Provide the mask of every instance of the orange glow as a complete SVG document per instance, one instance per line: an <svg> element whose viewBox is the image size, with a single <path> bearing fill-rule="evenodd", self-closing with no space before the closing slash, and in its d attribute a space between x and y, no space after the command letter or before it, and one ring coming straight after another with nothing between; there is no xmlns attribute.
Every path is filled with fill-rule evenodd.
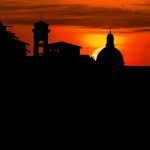
<svg viewBox="0 0 150 150"><path fill-rule="evenodd" d="M66 26L68 27L62 26L51 26L51 32L49 35L49 43L55 42L58 41L64 41L79 45L82 47L81 52L81 54L88 54L88 55L96 57L96 56L101 49L105 47L106 43L106 37L109 32L109 30L97 29L93 29L78 27ZM115 45L122 53L124 57L126 65L144 65L149 66L150 64L150 38L150 34L146 32L132 33L117 33L117 30L114 30L115 41ZM14 31L20 39L24 40L29 43L31 44L29 48L31 50L31 54L29 55L33 55L33 37L32 28L34 27L27 25L19 25L14 27ZM118 31L121 32L121 30Z"/></svg>
<svg viewBox="0 0 150 150"><path fill-rule="evenodd" d="M33 41L32 24L42 19L50 24L51 31L49 35L49 43L59 41L63 41L71 43L78 45L82 47L81 54L87 54L95 58L98 53L101 49L105 47L106 43L106 37L109 32L109 29L112 28L112 31L115 37L115 46L120 50L124 57L126 65L150 66L150 11L149 0L106 0L104 1L96 0L43 0L7 0L0 0L0 21L7 25L14 25L13 32L15 32L20 39L31 44L28 49L32 50L30 55L33 55ZM43 12L43 16L41 19L41 10Z"/></svg>

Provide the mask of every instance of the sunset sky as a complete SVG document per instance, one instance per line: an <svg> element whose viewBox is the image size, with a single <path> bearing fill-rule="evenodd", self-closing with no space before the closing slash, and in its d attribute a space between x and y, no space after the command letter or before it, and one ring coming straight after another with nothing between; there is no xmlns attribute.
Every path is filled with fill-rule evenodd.
<svg viewBox="0 0 150 150"><path fill-rule="evenodd" d="M150 66L150 0L0 0L0 20L6 25L12 25L14 26L12 30L23 40L31 44L29 48L31 51L33 48L33 34L31 29L33 28L32 24L40 20L41 18L41 12L43 12L43 20L50 24L51 33L49 35L49 42L63 41L68 42L82 46L81 54L88 54L95 57L98 52L106 45L106 37L109 32L110 27L115 37L115 44L117 48L121 51L124 57L126 65L143 65Z"/></svg>

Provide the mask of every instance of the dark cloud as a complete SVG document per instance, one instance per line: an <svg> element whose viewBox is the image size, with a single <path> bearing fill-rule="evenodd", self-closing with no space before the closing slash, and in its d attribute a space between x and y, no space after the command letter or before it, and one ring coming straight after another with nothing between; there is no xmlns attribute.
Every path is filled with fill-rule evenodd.
<svg viewBox="0 0 150 150"><path fill-rule="evenodd" d="M95 6L83 5L77 4L79 5L68 5L62 4L64 5L42 5L44 6L36 5L30 6L26 5L22 6L0 6L0 13L6 16L0 18L3 18L1 19L10 23L23 24L32 24L38 18L39 14L39 13L42 9L44 12L45 20L49 22L52 25L65 25L82 26L94 28L104 28L108 26L112 28L122 28L141 27L150 26L150 16L147 12L133 11L123 8L107 8Z"/></svg>
<svg viewBox="0 0 150 150"><path fill-rule="evenodd" d="M130 3L131 5L140 6L150 6L150 3L140 3L142 2L138 3L140 2L136 2L134 3Z"/></svg>
<svg viewBox="0 0 150 150"><path fill-rule="evenodd" d="M134 32L150 32L150 28L144 28L142 29L135 29Z"/></svg>

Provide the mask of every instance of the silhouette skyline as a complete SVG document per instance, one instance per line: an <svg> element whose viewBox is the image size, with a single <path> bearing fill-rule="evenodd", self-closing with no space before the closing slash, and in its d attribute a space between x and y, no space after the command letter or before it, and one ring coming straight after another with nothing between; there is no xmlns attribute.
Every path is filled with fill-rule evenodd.
<svg viewBox="0 0 150 150"><path fill-rule="evenodd" d="M123 122L118 123L117 127L125 123L131 130L135 127L125 122L124 117L121 112L130 114L131 118L125 117L134 121L135 116L139 122L139 116L143 117L141 108L146 109L141 104L147 105L149 94L147 86L150 80L150 67L128 66L129 59L133 62L140 57L144 63L150 64L150 60L149 51L142 51L142 57L139 51L141 47L149 49L150 45L148 43L145 47L145 41L149 41L147 36L140 36L141 30L150 29L144 26L149 25L149 11L147 11L146 17L136 9L140 4L134 0L132 4L136 7L135 11L126 9L118 9L118 3L122 0L109 0L101 5L100 1L80 0L56 0L57 2L50 0L38 1L29 0L22 0L8 1L2 0L6 5L0 5L1 18L0 19L3 23L0 24L0 58L2 87L1 93L2 101L1 99L3 109L2 115L5 119L4 124L10 134L4 134L11 140L15 136L16 128L18 128L19 133L18 137L22 140L20 135L25 136L24 131L28 134L25 143L31 135L27 131L28 127L35 132L35 136L39 134L36 124L32 126L32 121L38 120L37 124L41 123L45 126L45 121L49 121L61 130L66 131L62 128L63 120L67 117L69 123L66 127L70 126L70 123L78 126L82 129L81 121L87 119L87 125L90 121L89 118L92 118L91 122L94 126L96 122L101 121L101 116L108 114L114 119L115 115L119 114L119 118L123 117ZM39 13L42 5L37 5L37 1L41 4L45 2L44 8L46 9L44 19L40 20ZM96 61L92 56L92 51L99 48L98 55ZM116 113L107 112L110 107ZM17 25L15 29L10 29L12 24ZM111 26L112 30L110 33L106 26ZM82 53L84 48L88 48L87 53ZM89 4L94 3L97 5L85 5L85 2ZM70 3L64 3L58 5L58 1ZM140 81L147 84L139 85ZM51 118L59 121L59 123L53 121ZM111 2L116 5L112 8ZM133 109L133 115L129 113ZM75 122L77 117L79 124ZM18 146L18 140L14 143ZM32 6L27 4L32 2ZM42 132L47 131L42 128ZM134 38L128 38L133 35ZM27 55L31 52L33 55ZM24 6L20 5L24 2ZM1 12L5 10L7 13ZM136 113L138 109L140 113ZM7 118L4 114L8 114ZM42 118L41 122L38 118ZM73 122L69 121L73 118ZM31 49L28 48L31 44ZM106 120L110 118L105 117Z"/></svg>
<svg viewBox="0 0 150 150"><path fill-rule="evenodd" d="M149 80L149 77L147 76L150 72L149 68L143 69L136 67L137 68L126 67L125 64L123 56L120 51L116 48L115 47L114 40L114 36L110 29L110 32L107 36L107 38L106 47L100 51L98 55L97 60L94 60L91 56L87 55L81 55L79 51L83 48L82 47L71 43L63 42L65 41L60 41L53 43L49 43L48 36L49 32L50 32L48 23L41 21L40 21L33 24L33 28L32 30L34 34L33 36L34 42L34 56L27 56L26 54L31 51L27 50L27 48L29 44L23 41L19 40L20 39L14 35L16 34L8 30L6 26L1 23L0 24L0 39L1 60L5 60L2 58L6 58L8 64L12 64L14 63L20 65L30 65L32 66L39 65L44 67L46 65L51 66L59 65L59 66L64 64L73 68L73 67L77 65L80 68L78 65L86 65L90 67L91 65L94 69L96 67L101 72L101 76L105 77L110 76L114 78L124 78L124 76L134 79L137 74L142 73L139 71L143 70L143 77L146 76Z"/></svg>
<svg viewBox="0 0 150 150"><path fill-rule="evenodd" d="M149 20L149 6L147 1L143 0L137 0L137 3L134 2L135 0L124 1L120 0L116 1L112 0L109 0L105 3L99 3L99 1L90 1L84 0L81 2L78 0L62 0L50 1L46 0L42 1L37 0L37 1L33 3L32 0L26 2L22 0L8 1L2 0L0 3L1 10L0 8L1 15L0 20L6 24L14 26L13 30L14 30L17 36L18 34L22 41L26 41L31 44L30 49L31 50L33 49L32 40L32 36L33 34L31 30L33 23L41 19L41 10L44 14L43 19L50 24L52 29L50 42L64 41L70 43L82 46L83 48L81 52L83 54L87 54L93 56L93 52L98 48L102 48L105 43L105 36L108 32L108 27L112 28L115 35L116 41L115 43L117 48L121 51L126 61L126 65L146 66L150 66L149 41L150 37L149 30L150 25L148 20ZM30 56L34 53L31 51ZM98 56L95 51L94 55ZM72 36L66 36L67 34ZM136 59L133 57L136 56Z"/></svg>

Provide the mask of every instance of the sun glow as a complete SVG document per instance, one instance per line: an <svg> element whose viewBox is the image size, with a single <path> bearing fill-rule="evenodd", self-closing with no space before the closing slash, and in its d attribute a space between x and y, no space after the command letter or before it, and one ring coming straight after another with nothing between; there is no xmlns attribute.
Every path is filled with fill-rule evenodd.
<svg viewBox="0 0 150 150"><path fill-rule="evenodd" d="M100 48L98 48L95 50L94 51L92 54L92 56L94 59L95 61L97 59L98 53L104 48L102 47Z"/></svg>
<svg viewBox="0 0 150 150"><path fill-rule="evenodd" d="M88 34L84 35L83 40L85 46L86 44L88 51L88 53L96 60L98 54L106 45L106 40L107 34L110 32L106 33L102 32L103 33ZM114 33L115 39L115 45L117 48L122 50L122 46L123 48L126 42L126 39L123 37L124 36L116 33ZM90 52L89 50L90 48Z"/></svg>

